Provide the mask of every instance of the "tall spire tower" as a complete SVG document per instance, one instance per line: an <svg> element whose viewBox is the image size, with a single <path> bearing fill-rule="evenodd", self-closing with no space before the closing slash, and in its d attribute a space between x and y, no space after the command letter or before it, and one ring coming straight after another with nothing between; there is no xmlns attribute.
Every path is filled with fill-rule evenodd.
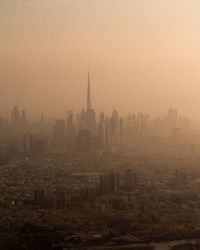
<svg viewBox="0 0 200 250"><path fill-rule="evenodd" d="M91 110L91 98L90 83L90 73L88 70L88 80L87 95L87 111Z"/></svg>

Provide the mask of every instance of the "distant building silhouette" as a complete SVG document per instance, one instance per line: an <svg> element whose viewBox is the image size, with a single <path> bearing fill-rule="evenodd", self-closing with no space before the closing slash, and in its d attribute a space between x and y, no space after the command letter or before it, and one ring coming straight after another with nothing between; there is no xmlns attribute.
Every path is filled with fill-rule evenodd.
<svg viewBox="0 0 200 250"><path fill-rule="evenodd" d="M85 125L86 123L86 129L89 129L94 136L96 133L96 115L94 109L92 109L91 98L91 91L90 78L90 74L88 71L88 79L87 96L87 107L86 111L84 115Z"/></svg>
<svg viewBox="0 0 200 250"><path fill-rule="evenodd" d="M53 129L53 144L54 148L59 149L64 149L66 145L65 135L66 131L66 125L65 120L63 120L59 119L58 121L57 119Z"/></svg>
<svg viewBox="0 0 200 250"><path fill-rule="evenodd" d="M92 141L91 132L88 130L80 130L77 137L77 151L82 152L89 152L92 148Z"/></svg>
<svg viewBox="0 0 200 250"><path fill-rule="evenodd" d="M33 154L38 155L36 154L41 154L45 153L45 152L47 148L47 144L45 140L45 138L42 138L37 135L33 134L31 135L30 136L30 153Z"/></svg>

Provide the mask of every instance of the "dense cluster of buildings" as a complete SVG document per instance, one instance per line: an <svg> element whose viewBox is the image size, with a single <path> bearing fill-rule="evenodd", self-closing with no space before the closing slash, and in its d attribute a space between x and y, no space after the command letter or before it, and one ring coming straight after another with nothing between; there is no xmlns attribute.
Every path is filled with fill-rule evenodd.
<svg viewBox="0 0 200 250"><path fill-rule="evenodd" d="M0 118L0 147L1 145L0 151L4 150L6 147L16 151L27 152L34 154L40 154L51 151L56 151L60 152L67 151L89 152L97 150L103 150L108 151L114 148L127 147L137 143L145 142L162 141L167 139L179 139L182 135L187 134L190 126L189 119L179 116L178 111L173 109L169 110L167 115L163 117L159 117L151 119L149 115L141 113L135 114L130 114L127 116L120 116L115 108L110 117L101 112L98 117L91 103L90 77L88 73L88 78L87 101L86 110L82 110L80 114L74 114L71 110L67 114L66 119L59 119L45 120L43 113L41 116L41 120L36 122L30 122L27 118L25 110L20 111L16 105L11 113L11 119Z"/></svg>

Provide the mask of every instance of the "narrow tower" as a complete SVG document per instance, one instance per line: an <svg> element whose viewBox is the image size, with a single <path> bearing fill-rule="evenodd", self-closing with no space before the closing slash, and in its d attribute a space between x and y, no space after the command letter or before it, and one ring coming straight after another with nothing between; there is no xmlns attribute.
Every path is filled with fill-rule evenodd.
<svg viewBox="0 0 200 250"><path fill-rule="evenodd" d="M87 96L87 111L91 110L91 100L90 85L90 73L88 70L88 81Z"/></svg>

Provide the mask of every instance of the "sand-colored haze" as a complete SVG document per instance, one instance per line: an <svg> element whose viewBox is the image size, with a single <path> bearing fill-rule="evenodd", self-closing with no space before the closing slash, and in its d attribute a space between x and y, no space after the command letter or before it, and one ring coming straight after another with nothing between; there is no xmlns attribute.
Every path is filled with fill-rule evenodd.
<svg viewBox="0 0 200 250"><path fill-rule="evenodd" d="M200 48L200 2L196 0L157 0L151 1L145 0L27 0L0 0L0 81L1 97L0 114L6 115L14 104L26 108L30 116L38 117L42 109L49 116L61 116L69 109L79 110L85 107L87 76L88 67L90 68L92 84L92 103L97 111L104 110L109 113L114 107L123 113L143 111L155 114L163 114L170 107L175 107L186 115L199 119L200 115L199 109L200 103L200 72L199 68Z"/></svg>

